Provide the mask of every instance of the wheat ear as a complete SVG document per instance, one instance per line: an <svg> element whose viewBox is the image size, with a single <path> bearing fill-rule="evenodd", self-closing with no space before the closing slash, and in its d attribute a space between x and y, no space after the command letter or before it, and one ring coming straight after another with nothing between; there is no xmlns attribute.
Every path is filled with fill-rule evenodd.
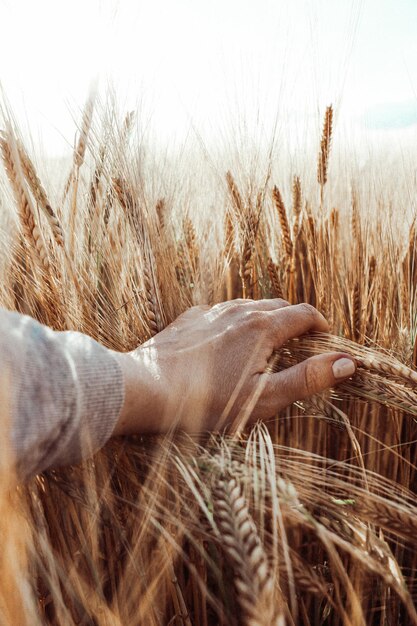
<svg viewBox="0 0 417 626"><path fill-rule="evenodd" d="M394 406L412 415L417 415L417 396L412 389L389 380L371 372L367 372L366 376L360 373L355 376L354 387L359 390L366 397L368 394L374 401L387 406ZM351 386L347 382L347 389Z"/></svg>
<svg viewBox="0 0 417 626"><path fill-rule="evenodd" d="M329 597L329 590L325 582L315 571L311 566L307 563L293 550L291 553L291 564L295 580L298 586L304 591L323 597Z"/></svg>
<svg viewBox="0 0 417 626"><path fill-rule="evenodd" d="M33 243L36 251L36 255L42 268L48 272L50 267L48 256L41 232L34 219L34 210L27 194L19 171L17 162L14 157L10 140L6 138L6 134L0 134L0 146L5 169L15 197L17 207L21 225L27 242Z"/></svg>
<svg viewBox="0 0 417 626"><path fill-rule="evenodd" d="M133 199L132 194L125 181L121 178L112 178L112 185L117 197L117 198L124 210L131 211L133 207Z"/></svg>
<svg viewBox="0 0 417 626"><path fill-rule="evenodd" d="M152 336L158 333L162 328L157 304L154 293L154 287L152 277L148 270L146 261L143 266L143 277L145 297L145 305L149 329Z"/></svg>
<svg viewBox="0 0 417 626"><path fill-rule="evenodd" d="M76 148L74 152L74 164L78 170L84 161L88 138L90 132L92 121L94 109L94 96L90 96L88 100L84 109L81 126L80 134L78 142Z"/></svg>
<svg viewBox="0 0 417 626"><path fill-rule="evenodd" d="M264 550L238 481L228 473L220 475L213 489L215 517L222 541L222 547L234 571L236 592L239 604L245 617L244 623L248 626L269 626L274 623L274 602L273 593L274 589L273 580Z"/></svg>
<svg viewBox="0 0 417 626"><path fill-rule="evenodd" d="M333 117L333 111L332 104L326 108L321 140L320 149L318 160L317 179L322 188L327 183L328 164L331 144Z"/></svg>
<svg viewBox="0 0 417 626"><path fill-rule="evenodd" d="M248 232L245 234L243 242L243 247L241 259L241 267L240 269L242 282L243 298L251 297L252 286L253 282L253 264L254 242L253 234L249 225Z"/></svg>
<svg viewBox="0 0 417 626"><path fill-rule="evenodd" d="M229 191L233 201L233 205L238 214L238 215L242 216L244 212L244 204L240 193L232 174L229 170L226 174L226 180L228 187Z"/></svg>
<svg viewBox="0 0 417 626"><path fill-rule="evenodd" d="M281 282L279 276L278 266L275 264L271 258L268 258L267 264L267 268L269 276L271 283L273 295L275 298L279 298L283 299L284 297Z"/></svg>
<svg viewBox="0 0 417 626"><path fill-rule="evenodd" d="M166 212L167 208L165 199L166 198L160 197L156 203L155 208L158 219L159 224L161 229L163 230L165 226L165 222Z"/></svg>
<svg viewBox="0 0 417 626"><path fill-rule="evenodd" d="M417 535L417 520L415 515L402 506L393 506L386 502L382 499L375 497L370 501L365 498L356 500L353 506L354 511L363 516L368 520L384 528L390 532L394 531L410 541L415 542Z"/></svg>
<svg viewBox="0 0 417 626"><path fill-rule="evenodd" d="M273 199L278 213L286 254L289 260L292 258L293 248L291 233L285 206L280 192L277 186L274 186L273 191Z"/></svg>
<svg viewBox="0 0 417 626"><path fill-rule="evenodd" d="M85 157L88 139L90 132L92 123L94 108L94 96L91 94L84 109L79 139L77 145L74 150L73 159L73 166L64 190L64 200L68 192L72 182L73 184L69 224L70 240L69 245L71 254L73 254L75 249L76 219L78 206L77 201L80 169L84 161Z"/></svg>
<svg viewBox="0 0 417 626"><path fill-rule="evenodd" d="M380 373L391 375L402 380L404 383L410 383L414 386L417 385L417 373L401 363L393 360L384 360L380 357L369 354L364 355L360 354L354 354L354 357L359 367Z"/></svg>
<svg viewBox="0 0 417 626"><path fill-rule="evenodd" d="M183 221L183 227L185 239L193 272L196 272L198 266L199 258L199 251L197 243L197 237L194 225L190 218L186 217Z"/></svg>
<svg viewBox="0 0 417 626"><path fill-rule="evenodd" d="M293 227L293 235L294 241L297 237L299 232L300 222L300 217L302 205L302 199L301 184L299 176L295 176L293 181L292 192L292 202L293 220L294 218Z"/></svg>
<svg viewBox="0 0 417 626"><path fill-rule="evenodd" d="M45 190L36 172L35 168L24 147L19 141L17 146L21 167L26 180L36 201L41 209L43 210L50 225L53 236L56 242L60 246L64 246L64 234L60 222L53 209L49 201Z"/></svg>

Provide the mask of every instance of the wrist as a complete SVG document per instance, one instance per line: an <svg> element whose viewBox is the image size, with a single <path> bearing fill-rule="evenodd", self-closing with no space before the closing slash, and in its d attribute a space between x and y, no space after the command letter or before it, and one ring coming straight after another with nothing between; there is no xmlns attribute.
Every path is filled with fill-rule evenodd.
<svg viewBox="0 0 417 626"><path fill-rule="evenodd" d="M161 431L156 418L160 412L157 394L158 383L157 376L146 365L145 352L140 348L133 352L125 353L114 353L122 371L124 391L124 401L112 435L123 435L156 432Z"/></svg>

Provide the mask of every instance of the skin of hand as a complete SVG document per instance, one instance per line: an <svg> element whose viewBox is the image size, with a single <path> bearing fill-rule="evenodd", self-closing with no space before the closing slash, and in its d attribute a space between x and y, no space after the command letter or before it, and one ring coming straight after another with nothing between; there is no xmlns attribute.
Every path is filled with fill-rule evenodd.
<svg viewBox="0 0 417 626"><path fill-rule="evenodd" d="M265 372L273 351L278 350L290 339L312 331L328 332L329 328L325 319L315 308L307 304L290 305L282 299L259 300L237 300L221 303L214 306L197 306L188 310L161 332L131 353L115 353L122 367L125 389L124 404L113 435L134 433L165 432L176 427L192 432L222 429L227 426L240 427L246 423L273 417L277 412L293 402L323 391L352 376L357 368L350 355L335 352L314 356L279 373Z"/></svg>

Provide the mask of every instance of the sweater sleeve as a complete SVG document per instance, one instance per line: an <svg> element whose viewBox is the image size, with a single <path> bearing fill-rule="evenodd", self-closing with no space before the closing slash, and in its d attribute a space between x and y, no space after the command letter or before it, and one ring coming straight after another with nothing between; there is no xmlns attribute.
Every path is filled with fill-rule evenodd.
<svg viewBox="0 0 417 626"><path fill-rule="evenodd" d="M2 435L3 442L9 440L19 476L25 478L51 467L75 463L89 456L102 447L111 436L123 403L124 393L121 367L113 354L88 336L73 331L55 332L27 316L0 309L0 363L1 395L8 395L7 401L0 403L2 428L9 428L9 437Z"/></svg>

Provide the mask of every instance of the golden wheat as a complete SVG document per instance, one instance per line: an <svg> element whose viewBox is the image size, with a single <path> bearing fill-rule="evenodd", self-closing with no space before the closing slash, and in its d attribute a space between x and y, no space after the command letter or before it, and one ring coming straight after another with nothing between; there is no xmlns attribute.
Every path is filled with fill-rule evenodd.
<svg viewBox="0 0 417 626"><path fill-rule="evenodd" d="M382 229L383 219L368 219L356 189L351 195L350 211L322 200L328 178L333 108L326 109L317 175L321 202L312 201L317 190L293 175L292 201L262 173L262 185L227 171L217 198L198 218L184 199L168 187L169 171L162 191L128 147L133 115L121 118L118 135L105 123L99 135L92 101L85 110L69 176L61 194L45 194L56 186L40 179L24 145L9 130L0 137L3 162L16 203L24 242L24 250L6 218L2 224L2 236L14 239L13 254L2 254L1 302L62 330L69 328L86 332L114 350L131 350L170 323L191 304L213 304L225 297L286 297L292 302L306 301L322 310L331 322L333 334L312 334L289 342L271 358L267 371L273 373L326 350L349 353L359 366L357 376L325 394L293 405L261 426L233 435L215 433L194 438L133 437L110 441L104 450L78 467L50 471L15 489L7 472L0 477L2 587L0 591L0 621L6 625L75 624L162 626L169 623L201 626L251 624L417 624L414 602L417 596L416 503L416 334L415 322L416 256L414 223L404 238L392 223L388 233ZM49 237L69 242L67 264L62 268ZM14 214L5 193L2 208L6 214ZM35 212L30 193L44 213ZM60 207L59 218L46 207ZM377 201L379 215L389 215Z"/></svg>

